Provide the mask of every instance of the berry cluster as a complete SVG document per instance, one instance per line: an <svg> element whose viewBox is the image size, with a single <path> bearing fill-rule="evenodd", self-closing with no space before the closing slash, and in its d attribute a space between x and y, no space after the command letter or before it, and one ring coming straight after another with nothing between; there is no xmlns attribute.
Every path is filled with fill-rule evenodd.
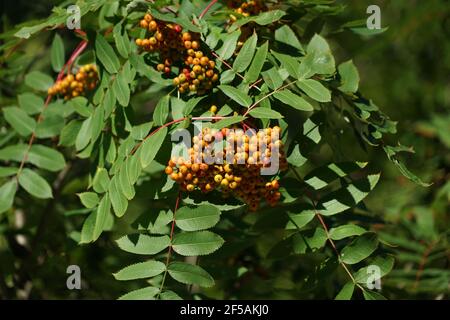
<svg viewBox="0 0 450 320"><path fill-rule="evenodd" d="M181 157L172 157L164 172L180 185L182 190L190 192L197 190L206 193L216 190L220 191L226 196L233 195L248 204L250 211L256 211L263 198L271 206L275 206L281 197L278 179L268 180L261 173L261 169L270 167L273 159L277 159L279 166L276 171L285 171L288 167L282 143L279 139L281 129L277 126L265 129L251 135L245 133L241 130L231 130L226 128L219 130L208 128L204 128L201 133L193 137L193 147L188 150L188 159ZM265 147L261 147L263 142Z"/></svg>
<svg viewBox="0 0 450 320"><path fill-rule="evenodd" d="M160 21L155 20L150 14L146 14L140 22L140 27L149 31L151 37L143 39L136 39L136 44L144 50L150 52L158 52L161 62L156 67L157 70L168 75L172 73L179 74L173 80L174 85L177 86L180 93L185 93L189 92L201 95L212 88L219 79L219 75L215 69L215 62L207 56L201 49L200 35L196 33L186 32L182 32L181 26Z"/></svg>
<svg viewBox="0 0 450 320"><path fill-rule="evenodd" d="M59 94L63 95L65 100L67 100L79 96L85 95L88 90L92 90L96 87L98 80L98 75L96 66L92 64L82 66L75 75L71 74L66 75L63 79L57 81L53 86L48 89L48 95L54 95Z"/></svg>
<svg viewBox="0 0 450 320"><path fill-rule="evenodd" d="M228 7L232 8L237 13L246 17L256 15L268 9L262 0L229 0L228 3Z"/></svg>

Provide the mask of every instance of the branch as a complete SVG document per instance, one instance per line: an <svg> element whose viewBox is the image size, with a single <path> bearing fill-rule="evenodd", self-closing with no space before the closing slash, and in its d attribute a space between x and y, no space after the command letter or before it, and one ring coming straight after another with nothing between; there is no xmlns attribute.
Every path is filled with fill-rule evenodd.
<svg viewBox="0 0 450 320"><path fill-rule="evenodd" d="M363 291L365 291L364 287L363 287L359 284L358 284L353 275L346 264L342 261L340 253L337 248L334 242L331 238L329 233L329 229L324 221L322 216L318 210L317 210L315 201L306 193L305 193L311 201L312 202L315 213L315 215L324 229L327 239L331 246L333 250L336 254L338 258L339 264L341 265L348 275L353 283L359 288ZM297 179L301 181L303 180L293 168L291 166L291 170L297 178Z"/></svg>
<svg viewBox="0 0 450 320"><path fill-rule="evenodd" d="M170 261L172 250L172 244L176 219L176 212L178 209L182 194L180 190L179 192L176 201L172 222L170 236L170 243L168 251L168 253L165 265L166 265L165 271L163 277L157 297L158 298L159 298L164 286L166 277L168 272L168 268Z"/></svg>
<svg viewBox="0 0 450 320"><path fill-rule="evenodd" d="M199 17L199 19L201 19L205 16L212 6L218 2L218 0L212 0L205 8L202 12Z"/></svg>
<svg viewBox="0 0 450 320"><path fill-rule="evenodd" d="M29 140L27 149L25 152L15 177L17 182L25 164L28 159L31 148L36 138L36 133L37 125L41 123L44 119L43 115L47 108L50 102L54 95L49 94L42 109L40 113L37 117L37 123L35 128L33 131ZM82 40L76 48L69 59L63 67L59 73L56 79L55 83L60 80L61 80L64 75L65 69L71 66L71 65L79 55L83 52L87 45L87 40ZM84 32L79 29L77 33L82 34Z"/></svg>

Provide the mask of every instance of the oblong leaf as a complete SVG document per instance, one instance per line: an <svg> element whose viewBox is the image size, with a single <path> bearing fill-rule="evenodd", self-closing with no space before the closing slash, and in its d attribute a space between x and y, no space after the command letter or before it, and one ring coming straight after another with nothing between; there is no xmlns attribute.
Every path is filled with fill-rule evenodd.
<svg viewBox="0 0 450 320"><path fill-rule="evenodd" d="M191 256L206 255L211 253L219 249L223 245L224 241L220 236L212 232L208 231L200 231L196 232L186 232L178 234L174 237L173 243L173 247L174 251L181 255L186 256Z"/></svg>
<svg viewBox="0 0 450 320"><path fill-rule="evenodd" d="M36 197L42 199L47 199L53 197L51 188L47 181L35 172L25 167L19 175L19 183L27 192Z"/></svg>
<svg viewBox="0 0 450 320"><path fill-rule="evenodd" d="M314 110L313 106L302 97L290 91L290 90L285 89L280 91L279 91L274 94L274 97L279 100L285 104L290 106L294 108L295 109L303 111L312 111Z"/></svg>
<svg viewBox="0 0 450 320"><path fill-rule="evenodd" d="M166 267L165 264L159 261L152 260L148 261L131 265L122 269L113 275L116 280L132 280L137 279L150 278L155 276L165 271Z"/></svg>
<svg viewBox="0 0 450 320"><path fill-rule="evenodd" d="M154 159L162 144L167 134L168 128L164 127L145 140L140 148L140 160L142 168L146 168Z"/></svg>
<svg viewBox="0 0 450 320"><path fill-rule="evenodd" d="M186 206L179 209L176 214L176 225L184 231L195 231L207 229L212 227L217 224L220 218L220 212L215 206L209 205L201 205L195 208L191 208Z"/></svg>
<svg viewBox="0 0 450 320"><path fill-rule="evenodd" d="M298 87L302 90L311 98L319 102L330 102L331 100L331 94L329 90L319 82L315 80L311 79L301 79L296 82Z"/></svg>
<svg viewBox="0 0 450 320"><path fill-rule="evenodd" d="M12 207L17 188L17 182L14 178L0 187L0 214L6 211Z"/></svg>
<svg viewBox="0 0 450 320"><path fill-rule="evenodd" d="M347 264L355 264L363 260L371 255L376 249L378 245L378 239L376 234L368 232L360 236L353 241L348 245L342 249L341 253L342 261Z"/></svg>
<svg viewBox="0 0 450 320"><path fill-rule="evenodd" d="M119 297L119 300L154 300L155 295L159 292L159 288L158 288L151 286L147 287L132 291L126 294Z"/></svg>
<svg viewBox="0 0 450 320"><path fill-rule="evenodd" d="M170 239L167 235L158 237L152 237L147 235L141 234L130 235L124 236L115 241L122 250L132 253L144 255L152 255L158 253L166 248L170 245Z"/></svg>
<svg viewBox="0 0 450 320"><path fill-rule="evenodd" d="M119 69L120 64L119 60L114 51L112 47L104 38L101 34L97 34L95 42L96 55L102 64L109 73L117 73Z"/></svg>
<svg viewBox="0 0 450 320"><path fill-rule="evenodd" d="M199 266L186 263L178 262L174 262L169 265L168 270L169 275L174 279L184 284L192 284L197 285L203 287L210 287L214 286L214 280L209 273Z"/></svg>
<svg viewBox="0 0 450 320"><path fill-rule="evenodd" d="M252 99L245 93L243 91L228 85L220 85L219 87L221 91L231 99L241 105L245 107L249 107L252 103Z"/></svg>

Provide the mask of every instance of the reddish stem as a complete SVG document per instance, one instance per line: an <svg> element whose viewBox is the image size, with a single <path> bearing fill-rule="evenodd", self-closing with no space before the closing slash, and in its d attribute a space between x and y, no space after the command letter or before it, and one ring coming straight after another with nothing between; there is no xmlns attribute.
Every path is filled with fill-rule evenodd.
<svg viewBox="0 0 450 320"><path fill-rule="evenodd" d="M134 154L138 148L142 145L142 143L155 134L160 130L173 124L175 124L183 121L189 118L185 117L182 117L184 118L177 119L169 122L159 127L149 134L140 142L132 149L131 154ZM216 117L194 117L191 119L195 121L210 120L220 120L225 118L227 117L222 117L218 116Z"/></svg>
<svg viewBox="0 0 450 320"><path fill-rule="evenodd" d="M213 5L217 3L218 0L212 0L205 8L202 12L199 17L199 19L202 19L207 13Z"/></svg>
<svg viewBox="0 0 450 320"><path fill-rule="evenodd" d="M87 45L87 40L82 40L73 52L71 56L59 73L57 77L55 82L61 80L64 75L65 70L72 64L79 55L83 52ZM16 175L17 181L29 156L29 153L34 142L36 138L35 129L32 133L28 143L27 149L23 157ZM37 124L41 123L44 119L43 114L47 108L53 96L53 95L48 94L45 103L42 110L37 118ZM85 35L84 31L80 30L77 30L77 33ZM70 68L69 71L70 74Z"/></svg>

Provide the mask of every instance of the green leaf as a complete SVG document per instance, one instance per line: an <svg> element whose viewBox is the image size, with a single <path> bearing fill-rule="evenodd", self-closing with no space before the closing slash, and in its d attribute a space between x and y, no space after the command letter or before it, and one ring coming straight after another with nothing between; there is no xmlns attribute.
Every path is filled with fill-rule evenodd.
<svg viewBox="0 0 450 320"><path fill-rule="evenodd" d="M108 190L110 182L109 176L107 170L104 168L98 167L96 171L96 173L93 180L93 189L98 193L103 193L107 191L105 190Z"/></svg>
<svg viewBox="0 0 450 320"><path fill-rule="evenodd" d="M217 122L212 125L212 128L218 129L218 130L223 128L228 127L236 123L242 122L242 121L246 119L245 117L241 116L234 116L229 118L223 119Z"/></svg>
<svg viewBox="0 0 450 320"><path fill-rule="evenodd" d="M338 66L338 71L341 78L341 85L338 89L345 93L350 93L348 92L354 93L358 91L359 83L360 79L358 71L354 64L352 60L343 63Z"/></svg>
<svg viewBox="0 0 450 320"><path fill-rule="evenodd" d="M59 140L59 145L69 147L67 146L72 146L75 144L77 136L81 128L82 124L81 122L76 120L71 120L61 131L61 132Z"/></svg>
<svg viewBox="0 0 450 320"><path fill-rule="evenodd" d="M129 105L130 97L130 89L125 75L123 71L123 69L116 77L116 78L112 86L112 90L113 90L115 95L116 95L117 100L121 106L126 107Z"/></svg>
<svg viewBox="0 0 450 320"><path fill-rule="evenodd" d="M32 93L27 92L22 94L18 95L18 101L19 107L27 113L27 114L32 115L40 113L43 109L44 105L44 100L40 97Z"/></svg>
<svg viewBox="0 0 450 320"><path fill-rule="evenodd" d="M223 39L223 43L222 47L217 50L216 52L219 57L224 60L231 58L235 51L237 44L239 38L241 34L241 30L236 30L236 31L226 34L224 38Z"/></svg>
<svg viewBox="0 0 450 320"><path fill-rule="evenodd" d="M115 41L116 47L119 53L123 58L127 59L130 49L130 43L127 32L125 30L123 34L122 33L122 25L120 24L116 24L113 29L113 36Z"/></svg>
<svg viewBox="0 0 450 320"><path fill-rule="evenodd" d="M140 148L140 160L142 168L146 168L154 159L156 155L161 147L164 140L167 134L167 127L164 127L145 140Z"/></svg>
<svg viewBox="0 0 450 320"><path fill-rule="evenodd" d="M14 178L0 187L0 214L6 211L12 207L17 188L17 182Z"/></svg>
<svg viewBox="0 0 450 320"><path fill-rule="evenodd" d="M79 197L82 204L87 208L93 208L98 205L99 199L97 193L91 192L86 192L78 194L77 194Z"/></svg>
<svg viewBox="0 0 450 320"><path fill-rule="evenodd" d="M256 32L251 36L251 37L246 40L241 49L233 64L233 69L237 72L241 72L247 69L251 62L255 53L258 38Z"/></svg>
<svg viewBox="0 0 450 320"><path fill-rule="evenodd" d="M246 24L250 22L254 22L260 25L266 25L270 24L279 20L287 13L281 10L271 10L269 11L260 13L260 14L239 19L235 22L231 26L230 30L235 30Z"/></svg>
<svg viewBox="0 0 450 320"><path fill-rule="evenodd" d="M286 229L290 230L291 229L299 229L303 227L309 223L314 217L316 214L313 206L308 204L303 204L296 206L296 210L294 212L291 210L287 212L288 216L289 216L289 220L286 226Z"/></svg>
<svg viewBox="0 0 450 320"><path fill-rule="evenodd" d="M36 121L32 118L23 110L17 107L6 107L2 108L4 115L5 119L13 128L18 133L22 136L27 136L31 134L34 130L36 126Z"/></svg>
<svg viewBox="0 0 450 320"><path fill-rule="evenodd" d="M90 118L85 119L82 124L80 129L77 135L75 143L76 150L79 151L83 149L88 145L90 140L91 140L92 126L92 117L88 117Z"/></svg>
<svg viewBox="0 0 450 320"><path fill-rule="evenodd" d="M327 240L326 231L322 228L319 227L314 230L314 232L311 236L305 235L298 233L294 235L293 242L293 249L296 254L303 254L307 252L310 248L313 252L324 247Z"/></svg>
<svg viewBox="0 0 450 320"><path fill-rule="evenodd" d="M142 168L140 166L138 157L134 155L131 156L130 155L126 161L126 168L128 176L129 181L131 185L134 185L137 181L141 173Z"/></svg>
<svg viewBox="0 0 450 320"><path fill-rule="evenodd" d="M155 108L153 115L154 125L159 126L160 126L164 125L167 119L169 113L169 109L170 95L165 95L165 96L161 98Z"/></svg>
<svg viewBox="0 0 450 320"><path fill-rule="evenodd" d="M272 51L272 53L276 58L276 59L280 61L282 67L286 69L291 77L296 78L296 79L300 77L299 71L300 69L300 64L297 59L291 56L292 55L283 54Z"/></svg>
<svg viewBox="0 0 450 320"><path fill-rule="evenodd" d="M259 107L257 108L253 108L249 113L252 117L256 118L269 119L279 119L283 118L283 115L276 111L268 108Z"/></svg>
<svg viewBox="0 0 450 320"><path fill-rule="evenodd" d="M249 83L251 83L257 80L258 80L267 57L269 44L268 45L268 41L267 41L260 47L259 47L249 68L246 74L245 75L245 81Z"/></svg>
<svg viewBox="0 0 450 320"><path fill-rule="evenodd" d="M105 226L105 222L106 222L109 215L110 214L111 204L108 194L105 194L101 201L100 201L99 205L97 209L97 213L93 232L93 241L97 240L103 231Z"/></svg>
<svg viewBox="0 0 450 320"><path fill-rule="evenodd" d="M108 88L108 90L106 91L102 106L105 112L105 117L108 118L112 113L115 109L116 100L116 96L114 91L112 88Z"/></svg>
<svg viewBox="0 0 450 320"><path fill-rule="evenodd" d="M201 287L210 287L214 286L214 280L209 273L199 266L181 262L174 262L169 265L168 270L169 275L175 280L184 284L190 284L197 285Z"/></svg>
<svg viewBox="0 0 450 320"><path fill-rule="evenodd" d="M66 166L65 160L62 154L56 150L42 145L33 145L30 150L28 157L28 161L37 166L43 169L56 172L61 170Z"/></svg>
<svg viewBox="0 0 450 320"><path fill-rule="evenodd" d="M96 108L92 117L91 134L91 141L94 142L97 140L101 133L103 129L105 124L104 121L104 112L101 106L100 106Z"/></svg>
<svg viewBox="0 0 450 320"><path fill-rule="evenodd" d="M119 247L124 251L136 254L145 255L153 255L158 253L167 248L170 244L170 238L166 235L158 237L152 237L147 235L141 234L134 234L121 237L116 241Z"/></svg>
<svg viewBox="0 0 450 320"><path fill-rule="evenodd" d="M265 82L271 89L275 90L279 88L283 85L284 80L280 74L280 69L276 67L274 67L270 69L261 73L263 78Z"/></svg>
<svg viewBox="0 0 450 320"><path fill-rule="evenodd" d="M304 179L305 183L317 190L321 189L327 186L332 182L339 178L342 178L355 171L359 170L363 168L367 165L367 162L343 162L338 164L333 163L326 166L315 169L306 175Z"/></svg>
<svg viewBox="0 0 450 320"><path fill-rule="evenodd" d="M87 217L83 224L81 232L81 236L80 239L79 244L83 244L92 242L93 240L93 236L95 223L97 214L97 210L95 210Z"/></svg>
<svg viewBox="0 0 450 320"><path fill-rule="evenodd" d="M18 172L18 168L12 167L0 167L0 177L2 177L2 178L14 175Z"/></svg>
<svg viewBox="0 0 450 320"><path fill-rule="evenodd" d="M168 290L169 291L162 292L160 295L160 299L163 300L183 300L180 296L175 293L175 292Z"/></svg>
<svg viewBox="0 0 450 320"><path fill-rule="evenodd" d="M360 236L354 240L348 245L342 249L341 254L342 261L347 264L355 264L365 259L371 255L376 249L378 245L378 239L376 234L368 232Z"/></svg>
<svg viewBox="0 0 450 320"><path fill-rule="evenodd" d="M245 93L243 91L231 86L227 85L220 85L219 87L222 92L234 101L241 105L241 106L248 107L252 104L252 99Z"/></svg>
<svg viewBox="0 0 450 320"><path fill-rule="evenodd" d="M50 115L44 116L43 120L39 123L37 124L35 132L37 137L42 139L49 138L59 136L65 124L63 116L56 114L52 114Z"/></svg>
<svg viewBox="0 0 450 320"><path fill-rule="evenodd" d="M158 288L151 286L147 287L132 291L126 294L119 297L119 300L154 300L155 295L159 292L159 288Z"/></svg>
<svg viewBox="0 0 450 320"><path fill-rule="evenodd" d="M319 82L315 80L311 79L301 79L296 82L296 83L298 87L302 90L311 98L319 102L330 102L331 100L331 95L330 91Z"/></svg>
<svg viewBox="0 0 450 320"><path fill-rule="evenodd" d="M52 191L50 186L45 179L33 171L25 167L19 175L19 184L30 194L37 198L44 199L53 198Z"/></svg>
<svg viewBox="0 0 450 320"><path fill-rule="evenodd" d="M360 202L373 190L376 185L380 177L379 173L374 175L370 175L367 177L356 181L328 195L322 199L318 206L318 209L322 215L333 215L342 212L355 206Z"/></svg>
<svg viewBox="0 0 450 320"><path fill-rule="evenodd" d="M291 28L287 25L283 25L282 27L278 28L275 32L275 40L282 43L293 47L302 51L303 51L303 48L297 36Z"/></svg>
<svg viewBox="0 0 450 320"><path fill-rule="evenodd" d="M317 34L311 39L311 40L307 48L307 54L313 56L312 68L315 72L319 74L333 74L335 71L335 61L329 46L327 42L324 38Z"/></svg>
<svg viewBox="0 0 450 320"><path fill-rule="evenodd" d="M128 201L124 195L123 195L118 186L118 181L117 176L114 176L111 180L110 184L109 185L109 192L112 205L114 212L117 217L122 217L125 213L127 209L128 205Z"/></svg>
<svg viewBox="0 0 450 320"><path fill-rule="evenodd" d="M287 89L286 89L279 91L274 94L274 97L282 102L287 105L301 111L313 111L314 109L312 105L303 98Z"/></svg>
<svg viewBox="0 0 450 320"><path fill-rule="evenodd" d="M119 176L118 177L118 183L115 187L120 187L120 189L125 197L129 200L133 199L135 195L135 190L128 177L128 171L127 173L126 163L128 162L124 162L119 172L115 177Z"/></svg>
<svg viewBox="0 0 450 320"><path fill-rule="evenodd" d="M399 170L401 174L413 182L421 186L425 187L429 187L431 184L423 182L419 177L412 173L398 157L397 155L398 151L396 151L395 147L389 146L383 146L383 148L387 155L389 159Z"/></svg>
<svg viewBox="0 0 450 320"><path fill-rule="evenodd" d="M338 227L330 229L329 234L331 239L336 240L340 240L349 237L360 235L368 231L357 225L352 224L348 224L346 225L342 225Z"/></svg>
<svg viewBox="0 0 450 320"><path fill-rule="evenodd" d="M96 55L105 68L109 73L117 73L119 69L120 65L119 60L114 51L112 47L104 38L101 34L97 34L95 44Z"/></svg>
<svg viewBox="0 0 450 320"><path fill-rule="evenodd" d="M220 211L215 207L211 205L201 205L195 208L191 208L186 206L181 208L177 211L176 218L176 224L181 230L186 231L195 231L207 229L212 227L217 224L220 218Z"/></svg>
<svg viewBox="0 0 450 320"><path fill-rule="evenodd" d="M25 76L25 84L31 88L40 91L46 91L52 86L54 82L52 78L50 76L39 71L32 71Z"/></svg>
<svg viewBox="0 0 450 320"><path fill-rule="evenodd" d="M367 286L369 278L374 278L373 267L378 267L380 272L379 276L380 278L388 274L392 270L395 261L394 256L390 255L386 255L382 256L377 256L372 259L368 264L368 266L362 268L357 271L354 275L355 280L359 283L363 284Z"/></svg>
<svg viewBox="0 0 450 320"><path fill-rule="evenodd" d="M344 285L344 286L340 291L335 298L335 300L350 300L352 296L354 291L355 285L353 282L349 282Z"/></svg>
<svg viewBox="0 0 450 320"><path fill-rule="evenodd" d="M133 280L137 279L150 278L160 274L166 270L165 264L158 261L153 260L144 262L140 263L137 263L124 268L113 275L116 280Z"/></svg>
<svg viewBox="0 0 450 320"><path fill-rule="evenodd" d="M372 291L364 290L363 293L365 300L387 300L384 296L379 293Z"/></svg>
<svg viewBox="0 0 450 320"><path fill-rule="evenodd" d="M186 256L190 256L207 255L219 249L223 245L224 241L220 236L212 232L208 231L200 231L196 232L186 232L175 235L173 242L173 247L174 251L181 255Z"/></svg>
<svg viewBox="0 0 450 320"><path fill-rule="evenodd" d="M54 71L58 72L63 68L65 61L65 57L64 44L60 36L56 33L52 43L51 50L51 63Z"/></svg>

